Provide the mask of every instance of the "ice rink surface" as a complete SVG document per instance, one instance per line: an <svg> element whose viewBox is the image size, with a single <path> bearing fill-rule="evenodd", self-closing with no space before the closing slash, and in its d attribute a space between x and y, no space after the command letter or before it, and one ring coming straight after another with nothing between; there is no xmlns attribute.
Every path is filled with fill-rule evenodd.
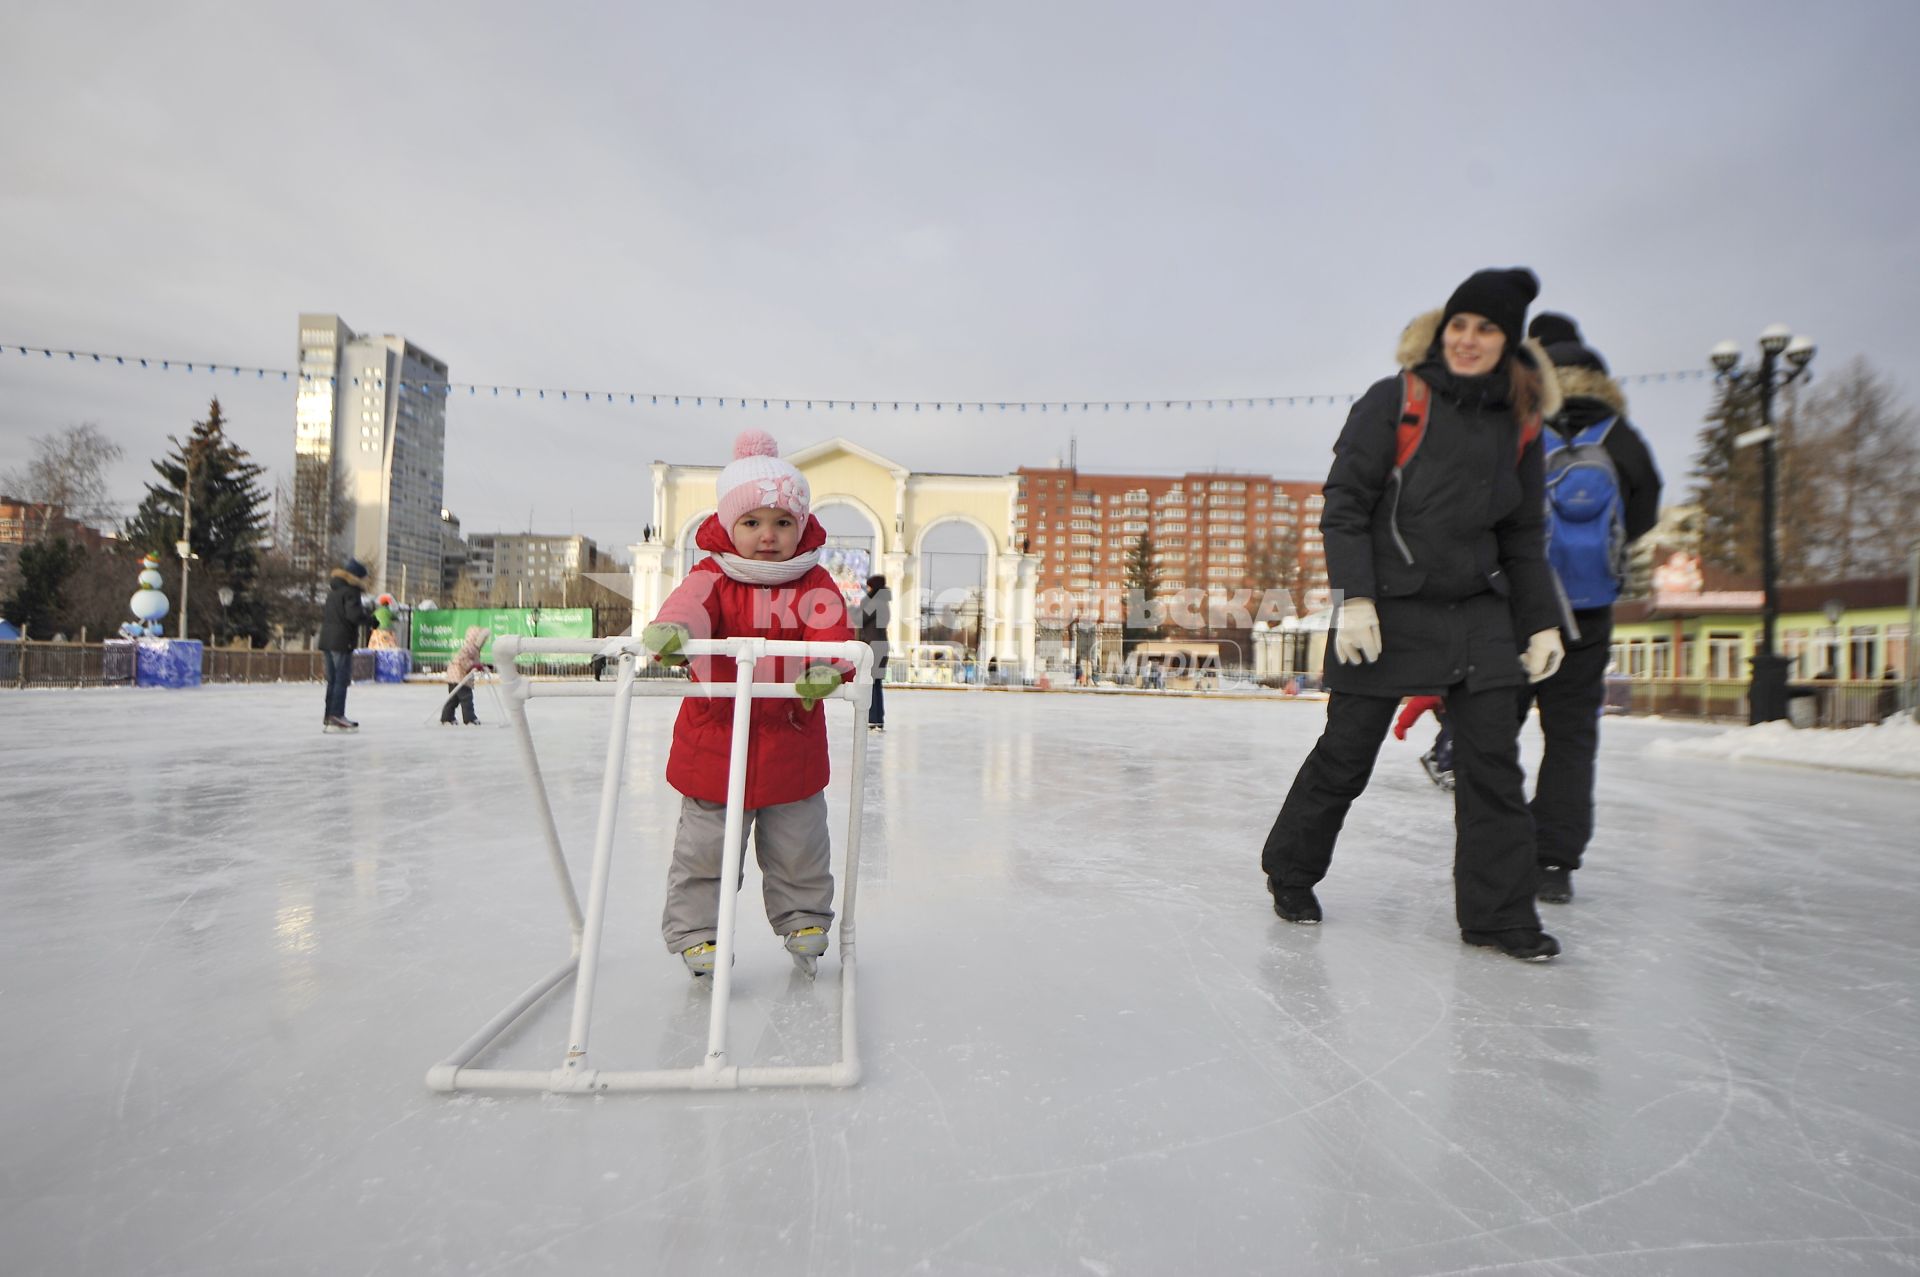
<svg viewBox="0 0 1920 1277"><path fill-rule="evenodd" d="M322 735L319 687L0 693L0 1071L0 1268L9 1274L1170 1274L1828 1274L1920 1271L1920 783L1777 766L1657 756L1648 747L1709 728L1611 719L1604 729L1600 830L1571 906L1542 908L1566 955L1540 966L1461 946L1452 917L1450 803L1418 771L1432 722L1386 750L1322 887L1325 926L1293 927L1273 917L1256 862L1262 838L1324 715L1315 703L904 691L889 693L890 731L873 740L859 909L861 1085L848 1091L486 1096L429 1092L423 1072L568 951L566 928L510 733L483 692L483 728L441 729L432 688L356 687L357 736ZM593 1039L601 1068L686 1066L703 1054L707 995L659 945L657 929L675 801L661 779L673 701L639 703ZM767 930L750 869L735 986L733 1056L741 1064L827 1061L834 1054L835 958L806 984ZM578 881L584 882L609 702L535 700L532 718ZM482 1063L545 1069L560 1063L570 1000L563 989ZM834 703L835 811L843 814L847 705Z"/></svg>

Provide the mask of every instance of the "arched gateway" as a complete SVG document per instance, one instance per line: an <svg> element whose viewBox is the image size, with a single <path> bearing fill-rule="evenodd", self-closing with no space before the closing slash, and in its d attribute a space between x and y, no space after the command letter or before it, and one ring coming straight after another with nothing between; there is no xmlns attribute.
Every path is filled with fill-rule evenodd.
<svg viewBox="0 0 1920 1277"><path fill-rule="evenodd" d="M1013 475L919 473L837 436L786 455L810 483L814 510L830 533L827 564L849 579L863 570L884 572L896 596L888 634L895 653L907 653L920 645L923 616L936 612L943 583L932 569L925 533L940 524L970 525L986 542L975 609L979 664L992 661L1030 677L1035 671L1034 607L1039 556L1021 553L1013 538L1017 480ZM690 565L701 556L692 543L698 523L711 513L719 466L686 466L656 460L651 467L655 540L631 546L635 632L645 625Z"/></svg>

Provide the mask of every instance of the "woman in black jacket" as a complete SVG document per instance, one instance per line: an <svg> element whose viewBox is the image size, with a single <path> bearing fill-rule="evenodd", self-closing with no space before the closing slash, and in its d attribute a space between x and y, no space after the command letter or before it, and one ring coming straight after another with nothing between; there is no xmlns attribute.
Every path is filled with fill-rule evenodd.
<svg viewBox="0 0 1920 1277"><path fill-rule="evenodd" d="M1312 889L1325 875L1348 808L1365 788L1401 698L1441 694L1454 729L1456 914L1463 940L1530 961L1552 958L1560 947L1541 931L1535 904L1534 842L1518 757L1515 688L1550 675L1563 657L1556 587L1545 554L1541 420L1560 406L1551 364L1537 345L1522 346L1526 309L1539 290L1531 271L1479 271L1457 288L1445 307L1410 323L1399 345L1402 374L1377 382L1355 405L1335 447L1321 524L1330 584L1341 602L1323 676L1330 693L1327 726L1301 769L1265 843L1262 860L1277 915L1294 923L1319 923L1323 913Z"/></svg>

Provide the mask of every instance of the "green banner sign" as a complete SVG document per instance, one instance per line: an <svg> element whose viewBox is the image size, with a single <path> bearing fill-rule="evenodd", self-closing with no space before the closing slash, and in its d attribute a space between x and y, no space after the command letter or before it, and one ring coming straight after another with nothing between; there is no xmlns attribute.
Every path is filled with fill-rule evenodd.
<svg viewBox="0 0 1920 1277"><path fill-rule="evenodd" d="M477 624L490 630L493 637L509 634L540 637L593 638L593 612L591 608L499 608L495 609L440 609L411 612L410 646L416 664L442 665L449 661L464 640L468 628ZM588 657L555 656L547 659L557 664L585 662ZM492 663L492 637L481 651L484 662Z"/></svg>

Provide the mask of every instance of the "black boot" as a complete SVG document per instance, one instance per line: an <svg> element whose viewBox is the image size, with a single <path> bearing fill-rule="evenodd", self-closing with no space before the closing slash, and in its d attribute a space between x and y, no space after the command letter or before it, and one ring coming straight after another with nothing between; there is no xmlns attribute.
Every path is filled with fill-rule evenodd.
<svg viewBox="0 0 1920 1277"><path fill-rule="evenodd" d="M1560 948L1555 938L1538 929L1519 929L1500 931L1461 931L1461 938L1466 944L1497 949L1508 956L1525 961L1547 961L1559 954Z"/></svg>
<svg viewBox="0 0 1920 1277"><path fill-rule="evenodd" d="M1571 869L1558 865L1542 865L1539 870L1539 878L1536 896L1541 903L1566 904L1572 900L1574 893L1571 883Z"/></svg>
<svg viewBox="0 0 1920 1277"><path fill-rule="evenodd" d="M1276 915L1286 921L1307 925L1319 924L1323 918L1322 910L1313 891L1304 887L1294 888L1282 887L1269 876L1268 887L1273 896L1273 905Z"/></svg>

